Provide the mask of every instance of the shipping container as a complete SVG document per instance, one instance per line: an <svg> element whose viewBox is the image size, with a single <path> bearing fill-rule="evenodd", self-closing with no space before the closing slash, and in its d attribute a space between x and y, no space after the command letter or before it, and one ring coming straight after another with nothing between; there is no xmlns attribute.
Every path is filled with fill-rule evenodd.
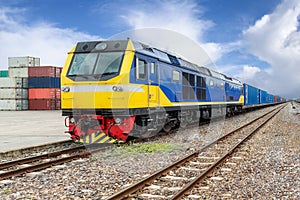
<svg viewBox="0 0 300 200"><path fill-rule="evenodd" d="M23 56L25 57L9 57L8 60L9 67L22 67L27 66L25 67L36 66L40 66L40 58L27 56Z"/></svg>
<svg viewBox="0 0 300 200"><path fill-rule="evenodd" d="M13 78L7 77L4 77L0 78L0 88L28 88L28 79L26 78Z"/></svg>
<svg viewBox="0 0 300 200"><path fill-rule="evenodd" d="M28 78L28 88L60 88L60 78L56 77L30 77L32 78Z"/></svg>
<svg viewBox="0 0 300 200"><path fill-rule="evenodd" d="M55 77L56 75L56 67L52 66L39 66L35 67L29 67L28 70L28 77Z"/></svg>
<svg viewBox="0 0 300 200"><path fill-rule="evenodd" d="M8 77L8 70L0 70L0 77Z"/></svg>
<svg viewBox="0 0 300 200"><path fill-rule="evenodd" d="M0 99L28 99L28 91L27 89L13 88L0 88Z"/></svg>
<svg viewBox="0 0 300 200"><path fill-rule="evenodd" d="M267 103L274 103L274 96L273 95L268 93L267 96Z"/></svg>
<svg viewBox="0 0 300 200"><path fill-rule="evenodd" d="M60 89L54 88L31 88L29 89L28 90L28 98L31 99L60 99Z"/></svg>
<svg viewBox="0 0 300 200"><path fill-rule="evenodd" d="M10 110L28 110L28 100L9 100L5 99L3 100L4 99L0 100L0 110L4 111L7 110L7 111Z"/></svg>
<svg viewBox="0 0 300 200"><path fill-rule="evenodd" d="M56 108L54 109L59 110L61 109L61 101L62 100L58 99L56 101Z"/></svg>
<svg viewBox="0 0 300 200"><path fill-rule="evenodd" d="M19 77L28 78L28 67L9 67L8 69L9 73L9 77Z"/></svg>
<svg viewBox="0 0 300 200"><path fill-rule="evenodd" d="M259 102L260 104L264 104L267 103L267 92L263 90L259 90Z"/></svg>
<svg viewBox="0 0 300 200"><path fill-rule="evenodd" d="M243 84L244 88L244 105L254 105L259 104L259 89L250 85L246 84Z"/></svg>
<svg viewBox="0 0 300 200"><path fill-rule="evenodd" d="M31 110L56 110L57 102L55 99L29 99L28 102L29 106L28 104L28 109Z"/></svg>
<svg viewBox="0 0 300 200"><path fill-rule="evenodd" d="M61 77L61 73L63 68L59 67L57 67L56 70L56 77Z"/></svg>
<svg viewBox="0 0 300 200"><path fill-rule="evenodd" d="M278 101L279 96L276 96L275 94L274 98L274 102L277 103Z"/></svg>

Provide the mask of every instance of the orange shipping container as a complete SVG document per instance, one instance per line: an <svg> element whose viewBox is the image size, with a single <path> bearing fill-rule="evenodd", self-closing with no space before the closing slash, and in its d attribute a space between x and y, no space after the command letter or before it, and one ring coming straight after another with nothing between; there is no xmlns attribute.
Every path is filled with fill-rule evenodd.
<svg viewBox="0 0 300 200"><path fill-rule="evenodd" d="M28 90L28 98L31 99L60 99L60 89L54 88L31 88L29 89Z"/></svg>

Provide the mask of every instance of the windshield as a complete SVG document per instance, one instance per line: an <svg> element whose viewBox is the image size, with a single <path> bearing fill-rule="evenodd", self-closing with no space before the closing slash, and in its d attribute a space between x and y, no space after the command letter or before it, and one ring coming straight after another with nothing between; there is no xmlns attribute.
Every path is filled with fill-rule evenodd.
<svg viewBox="0 0 300 200"><path fill-rule="evenodd" d="M116 74L118 74L121 66L122 58L123 58L124 52L102 52L98 53L78 53L74 54L74 55L70 68L68 72L68 76L78 76L85 75L83 76L90 75L96 75L100 77L107 75Z"/></svg>

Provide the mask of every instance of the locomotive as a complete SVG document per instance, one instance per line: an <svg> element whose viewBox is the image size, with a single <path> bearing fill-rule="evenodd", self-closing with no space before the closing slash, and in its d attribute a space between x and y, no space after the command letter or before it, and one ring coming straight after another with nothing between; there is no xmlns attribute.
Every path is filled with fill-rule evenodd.
<svg viewBox="0 0 300 200"><path fill-rule="evenodd" d="M127 140L131 137L142 138L153 136L162 130L168 132L175 127L185 127L189 124L213 117L214 110L218 110L219 114L229 114L241 111L246 105L244 101L244 89L249 87L238 80L205 67L194 64L157 48L151 47L139 42L129 39L125 40L113 40L80 42L72 48L68 55L61 77L61 91L62 115L66 116L65 123L72 140L88 143L110 143Z"/></svg>

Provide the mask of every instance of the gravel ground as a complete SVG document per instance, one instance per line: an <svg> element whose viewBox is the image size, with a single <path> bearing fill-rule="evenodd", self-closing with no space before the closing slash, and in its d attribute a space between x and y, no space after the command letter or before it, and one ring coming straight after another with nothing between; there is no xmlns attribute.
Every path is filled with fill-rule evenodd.
<svg viewBox="0 0 300 200"><path fill-rule="evenodd" d="M159 138L149 139L148 143L169 143L173 145L172 151L156 151L149 153L131 153L127 151L117 150L119 151L111 150L99 154L95 154L90 158L67 163L61 166L51 168L36 174L30 174L10 179L11 182L0 182L0 195L1 199L92 199L96 197L106 197L122 189L132 183L145 177L196 149L213 140L222 134L239 126L257 117L271 108L267 108L258 111L245 114L226 119L226 121L220 120L211 124L198 127L191 127L180 130L173 134L163 136ZM293 114L286 108L281 121L282 125L278 131L284 129L285 133L281 136L273 136L270 142L274 142L273 155L280 155L284 162L292 166L299 162L299 135L294 134L299 133L300 121L299 116ZM296 180L295 177L286 175L293 182L299 186L299 176ZM283 127L288 125L288 127L295 126L291 130ZM251 160L254 164L258 164L259 162ZM294 147L298 147L293 149L290 143L293 143ZM286 177L282 177L283 182ZM265 173L262 169L261 174ZM298 123L294 122L298 119ZM274 145L282 145L277 147ZM270 162L270 166L274 165ZM286 156L291 154L291 157Z"/></svg>

